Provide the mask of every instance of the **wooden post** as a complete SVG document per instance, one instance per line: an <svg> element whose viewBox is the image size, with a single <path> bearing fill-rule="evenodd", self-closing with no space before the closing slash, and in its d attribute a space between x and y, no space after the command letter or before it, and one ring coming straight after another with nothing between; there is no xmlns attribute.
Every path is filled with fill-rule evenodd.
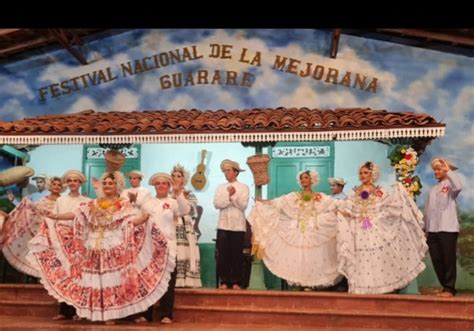
<svg viewBox="0 0 474 331"><path fill-rule="evenodd" d="M262 198L262 185L256 185L255 188L255 198ZM263 149L262 145L256 145L255 148L256 155L262 155Z"/></svg>

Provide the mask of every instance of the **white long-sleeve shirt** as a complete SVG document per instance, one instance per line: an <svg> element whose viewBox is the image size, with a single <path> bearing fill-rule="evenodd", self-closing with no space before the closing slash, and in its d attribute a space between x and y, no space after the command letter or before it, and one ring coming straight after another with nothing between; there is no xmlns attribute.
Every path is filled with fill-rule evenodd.
<svg viewBox="0 0 474 331"><path fill-rule="evenodd" d="M53 214L63 214L71 212L74 212L79 206L82 202L86 202L92 199L80 195L73 197L68 194L66 195L61 196L56 200L55 205L53 210Z"/></svg>
<svg viewBox="0 0 474 331"><path fill-rule="evenodd" d="M151 215L149 221L155 222L160 229L169 241L176 244L176 229L177 217L183 216L189 213L191 208L189 203L182 193L175 199L169 197L163 198L151 197L144 202L141 209L142 213Z"/></svg>
<svg viewBox="0 0 474 331"><path fill-rule="evenodd" d="M343 192L342 192L335 194L331 195L331 197L337 200L345 200L347 197L345 193Z"/></svg>
<svg viewBox="0 0 474 331"><path fill-rule="evenodd" d="M456 206L456 199L462 189L462 185L460 177L452 171L448 171L445 179L444 179L431 188L426 201L424 217L426 232L459 232L459 224Z"/></svg>
<svg viewBox="0 0 474 331"><path fill-rule="evenodd" d="M217 229L232 231L246 231L246 223L245 210L247 207L249 199L249 189L247 185L236 181L235 182L222 184L218 186L214 197L214 205L216 209L219 209L219 217ZM229 186L233 186L236 191L233 195L229 197L229 193L227 189Z"/></svg>

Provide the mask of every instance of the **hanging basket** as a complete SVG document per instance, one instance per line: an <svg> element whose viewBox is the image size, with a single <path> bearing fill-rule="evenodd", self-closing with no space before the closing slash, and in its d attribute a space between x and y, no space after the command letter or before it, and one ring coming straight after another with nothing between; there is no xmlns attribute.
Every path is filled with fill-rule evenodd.
<svg viewBox="0 0 474 331"><path fill-rule="evenodd" d="M270 161L270 156L266 154L260 155L254 155L247 158L247 163L252 172L254 178L254 182L256 186L266 185L270 182L270 178L268 172L268 165Z"/></svg>

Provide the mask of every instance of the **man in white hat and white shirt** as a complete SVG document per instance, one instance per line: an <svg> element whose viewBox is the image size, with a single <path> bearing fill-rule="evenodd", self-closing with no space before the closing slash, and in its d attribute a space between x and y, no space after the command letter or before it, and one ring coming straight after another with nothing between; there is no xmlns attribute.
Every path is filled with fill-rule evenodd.
<svg viewBox="0 0 474 331"><path fill-rule="evenodd" d="M74 213L81 203L90 201L90 198L80 195L80 186L86 182L86 178L83 173L77 170L68 170L63 174L62 179L63 183L66 184L69 190L68 194L60 196L56 201L53 211L48 217L58 222L64 222L65 225L70 223L72 224L71 220L74 218ZM69 305L64 302L60 302L59 313L53 320L74 319L80 319L77 315L74 307ZM54 228L51 224L47 224L51 227Z"/></svg>
<svg viewBox="0 0 474 331"><path fill-rule="evenodd" d="M226 159L221 162L221 169L225 176L228 182L218 186L214 197L214 207L219 210L219 219L217 227L217 238L216 242L218 257L219 288L224 289L229 288L240 289L242 285L243 248L246 230L246 224L245 209L247 208L249 199L249 188L247 185L237 181L237 177L242 170L237 162Z"/></svg>
<svg viewBox="0 0 474 331"><path fill-rule="evenodd" d="M126 174L129 179L131 187L122 191L121 197L128 198L132 204L135 208L139 209L147 199L151 197L149 190L141 186L141 182L144 176L143 173L137 170L133 170Z"/></svg>
<svg viewBox="0 0 474 331"><path fill-rule="evenodd" d="M343 191L344 187L347 183L343 178L339 177L329 177L328 180L331 190L331 197L338 200L345 200L347 197ZM346 277L343 277L341 281L335 285L328 288L327 290L331 291L344 292L348 292L348 281Z"/></svg>
<svg viewBox="0 0 474 331"><path fill-rule="evenodd" d="M343 200L347 197L343 190L346 183L343 178L339 177L330 177L332 178L328 178L328 180L330 184L332 194L331 196L335 199L339 200Z"/></svg>
<svg viewBox="0 0 474 331"><path fill-rule="evenodd" d="M175 288L177 273L176 259L177 249L176 226L179 217L189 214L191 206L185 197L183 187L174 182L168 173L158 172L151 176L149 180L149 184L155 187L156 195L145 200L141 208L143 216L140 222L147 220L156 224L166 237L169 247L169 257L172 260L170 264L173 268L166 293L159 299L159 316L161 324L168 324L172 323L175 297ZM147 320L152 322L153 316L153 306L150 306L146 313L136 318L135 322L139 323ZM176 199L169 196L171 190Z"/></svg>
<svg viewBox="0 0 474 331"><path fill-rule="evenodd" d="M456 290L455 285L457 277L457 243L460 229L457 203L457 199L463 188L462 177L453 172L458 169L450 160L441 157L437 157L431 160L431 166L438 183L431 188L426 198L424 210L424 228L426 232L427 242L432 263L442 289L442 293L437 293L437 296L444 297L452 297L456 295Z"/></svg>

